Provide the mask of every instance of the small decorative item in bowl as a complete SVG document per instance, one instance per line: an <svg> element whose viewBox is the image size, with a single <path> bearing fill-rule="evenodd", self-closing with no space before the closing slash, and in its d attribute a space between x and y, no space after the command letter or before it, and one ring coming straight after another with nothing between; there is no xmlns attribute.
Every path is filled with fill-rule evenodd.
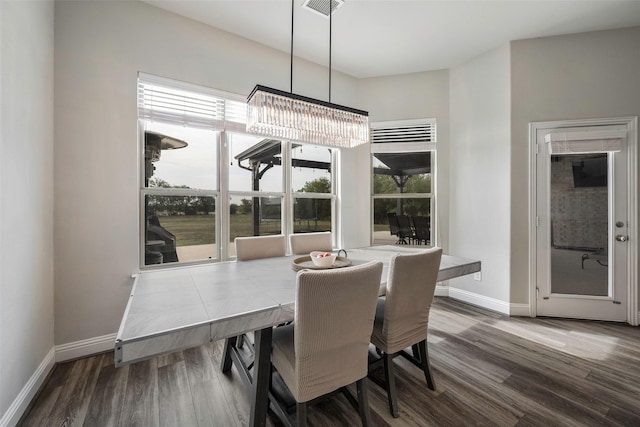
<svg viewBox="0 0 640 427"><path fill-rule="evenodd" d="M331 267L336 259L337 255L328 252L318 251L314 251L310 253L310 257L314 265L320 267Z"/></svg>

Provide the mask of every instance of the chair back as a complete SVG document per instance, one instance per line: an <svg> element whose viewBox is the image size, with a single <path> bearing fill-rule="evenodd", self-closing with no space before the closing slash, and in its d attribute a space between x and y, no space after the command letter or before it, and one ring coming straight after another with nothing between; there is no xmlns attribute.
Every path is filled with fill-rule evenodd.
<svg viewBox="0 0 640 427"><path fill-rule="evenodd" d="M312 233L302 233L290 235L291 254L308 254L313 251L330 251L333 249L332 245L331 232L316 232Z"/></svg>
<svg viewBox="0 0 640 427"><path fill-rule="evenodd" d="M297 391L293 393L298 400L304 402L325 394L364 378L367 374L369 340L372 332L382 268L382 262L376 261L353 267L327 270L303 270L297 273L294 338Z"/></svg>
<svg viewBox="0 0 640 427"><path fill-rule="evenodd" d="M395 213L387 213L387 216L390 229L390 234L393 235L398 235L399 228L398 221L397 217Z"/></svg>
<svg viewBox="0 0 640 427"><path fill-rule="evenodd" d="M415 232L415 238L420 241L425 241L425 244L429 242L430 239L429 220L426 216L413 216L412 219Z"/></svg>
<svg viewBox="0 0 640 427"><path fill-rule="evenodd" d="M286 252L286 240L284 235L272 235L268 236L236 237L234 241L236 249L236 256L238 261L244 261L256 259L285 256Z"/></svg>
<svg viewBox="0 0 640 427"><path fill-rule="evenodd" d="M399 229L398 236L401 238L405 238L409 237L410 238L413 234L411 228L410 220L408 216L404 215L398 215L397 218Z"/></svg>
<svg viewBox="0 0 640 427"><path fill-rule="evenodd" d="M427 338L427 332L430 307L433 300L442 253L442 248L433 248L420 253L392 256L388 277L384 308L384 320L382 332L388 347L386 353L394 353L414 344Z"/></svg>

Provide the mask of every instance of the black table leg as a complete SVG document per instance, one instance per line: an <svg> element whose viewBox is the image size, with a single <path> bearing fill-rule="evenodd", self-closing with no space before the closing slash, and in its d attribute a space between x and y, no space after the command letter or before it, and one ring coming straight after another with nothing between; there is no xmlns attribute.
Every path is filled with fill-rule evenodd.
<svg viewBox="0 0 640 427"><path fill-rule="evenodd" d="M253 381L251 386L250 417L249 426L258 426L263 427L266 423L267 412L269 403L268 397L271 367L270 357L271 353L272 337L272 327L255 331L254 347L255 351Z"/></svg>

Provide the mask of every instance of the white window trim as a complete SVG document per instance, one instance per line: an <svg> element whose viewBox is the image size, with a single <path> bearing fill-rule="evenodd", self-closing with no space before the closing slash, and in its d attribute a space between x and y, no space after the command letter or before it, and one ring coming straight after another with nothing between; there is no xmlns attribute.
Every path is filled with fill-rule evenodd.
<svg viewBox="0 0 640 427"><path fill-rule="evenodd" d="M375 122L371 123L371 129L390 128L400 128L406 126L423 125L427 124L433 127L433 142L407 142L370 143L370 171L373 171L373 154L380 153L431 152L431 193L411 193L375 194L373 190L373 177L371 180L371 217L370 240L373 244L374 228L374 200L379 199L422 198L431 200L430 206L432 246L440 246L438 228L439 230L438 218L437 199L437 124L435 118L427 118L423 119L415 119Z"/></svg>
<svg viewBox="0 0 640 427"><path fill-rule="evenodd" d="M144 187L144 121L150 119L141 116L139 111L138 124L139 145L138 149L139 201L138 209L139 227L139 256L138 263L140 271L179 268L191 265L200 265L228 261L236 258L229 255L230 219L224 212L229 212L230 196L263 197L278 197L282 199L281 222L281 232L287 236L293 234L294 227L293 201L297 198L331 199L332 213L331 225L334 244L338 241L337 204L337 182L339 178L337 173L333 173L331 178L332 188L331 193L314 193L294 192L291 188L291 151L293 143L289 141L282 141L283 192L271 192L235 191L229 190L230 134L249 135L234 122L210 126L203 122L187 123L183 125L213 130L218 150L217 154L218 190L208 190L150 187ZM176 263L145 265L145 248L143 243L145 239L145 195L164 195L168 196L193 195L214 197L215 207L216 259L208 260L180 261ZM138 80L148 84L155 84L173 89L214 96L227 101L246 103L246 97L240 95L140 72ZM331 170L338 171L338 149L332 149ZM179 120L170 120L159 118L154 121L179 125ZM234 118L239 116L232 112Z"/></svg>

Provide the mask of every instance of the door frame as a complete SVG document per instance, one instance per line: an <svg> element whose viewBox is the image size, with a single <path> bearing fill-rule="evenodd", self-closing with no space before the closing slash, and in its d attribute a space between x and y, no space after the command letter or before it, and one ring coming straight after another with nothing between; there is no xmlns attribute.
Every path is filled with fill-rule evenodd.
<svg viewBox="0 0 640 427"><path fill-rule="evenodd" d="M628 142L627 165L628 174L627 193L628 210L627 215L629 236L627 258L627 323L637 327L640 314L638 310L638 239L640 235L638 231L638 198L637 193L638 177L637 173L638 157L638 116L620 117L594 119L562 120L558 121L529 122L529 204L530 208L529 215L529 309L530 317L536 317L537 311L537 273L536 269L537 257L537 170L536 165L538 152L537 132L542 129L558 129L572 127L608 125L626 125L628 133L627 142Z"/></svg>

